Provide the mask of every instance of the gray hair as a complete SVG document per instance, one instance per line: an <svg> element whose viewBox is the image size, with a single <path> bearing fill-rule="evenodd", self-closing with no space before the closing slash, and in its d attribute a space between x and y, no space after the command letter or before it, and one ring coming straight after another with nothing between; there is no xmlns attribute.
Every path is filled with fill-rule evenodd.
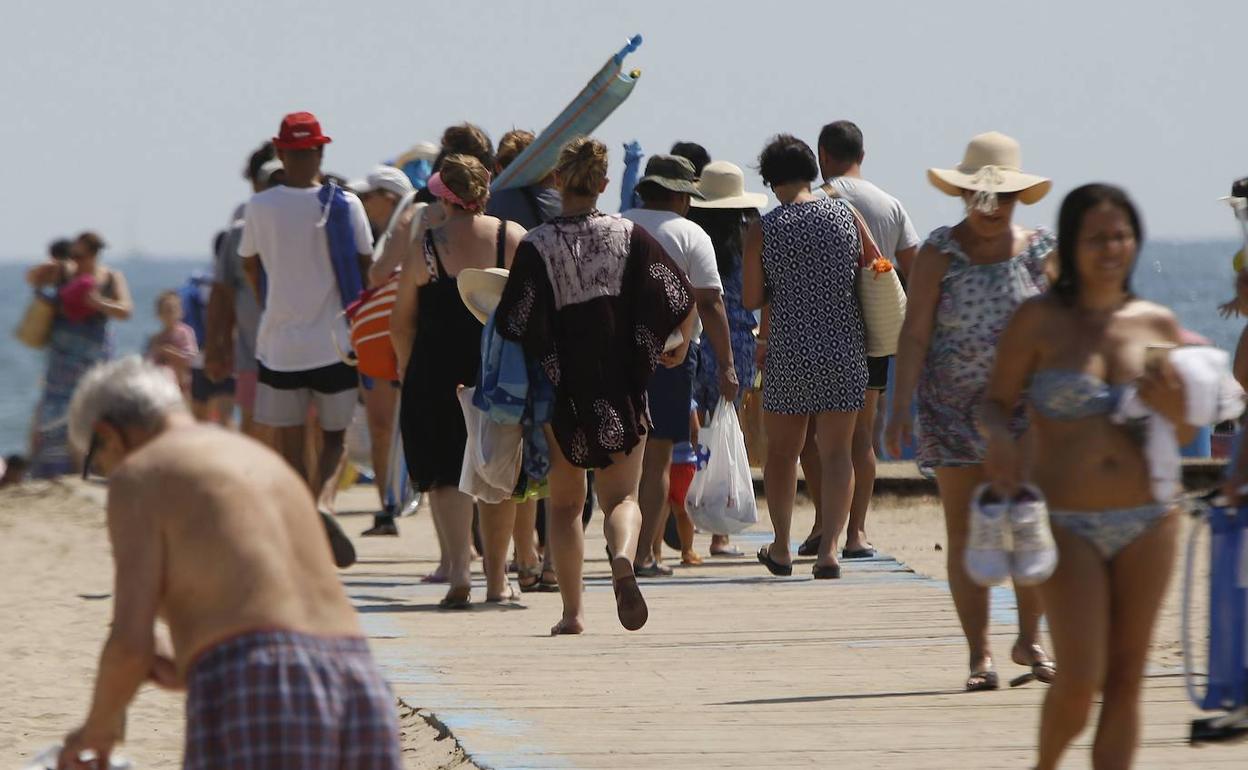
<svg viewBox="0 0 1248 770"><path fill-rule="evenodd" d="M136 356L129 357L95 366L84 375L76 388L69 408L68 429L70 443L77 451L86 453L97 422L104 420L120 428L156 429L168 413L183 412L187 409L182 392L169 372Z"/></svg>

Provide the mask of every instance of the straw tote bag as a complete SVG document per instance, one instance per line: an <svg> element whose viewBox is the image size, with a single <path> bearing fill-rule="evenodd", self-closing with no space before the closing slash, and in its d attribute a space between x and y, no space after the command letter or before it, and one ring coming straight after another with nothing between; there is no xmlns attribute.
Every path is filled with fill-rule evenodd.
<svg viewBox="0 0 1248 770"><path fill-rule="evenodd" d="M57 308L55 300L49 297L43 292L36 290L26 308L14 332L15 337L26 346L36 349L42 349L48 344Z"/></svg>
<svg viewBox="0 0 1248 770"><path fill-rule="evenodd" d="M872 357L895 356L906 309L906 296L899 277L890 260L881 253L861 215L853 205L846 201L854 215L862 246L857 283L857 290L866 331L867 356ZM839 192L828 183L821 187L830 198L840 197Z"/></svg>

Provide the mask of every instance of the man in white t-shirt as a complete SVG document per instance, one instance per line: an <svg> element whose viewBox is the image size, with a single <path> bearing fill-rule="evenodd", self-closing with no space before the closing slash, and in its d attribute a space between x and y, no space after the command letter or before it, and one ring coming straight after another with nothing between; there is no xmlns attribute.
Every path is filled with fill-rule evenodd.
<svg viewBox="0 0 1248 770"><path fill-rule="evenodd" d="M899 266L903 279L910 274L921 242L909 217L900 201L861 176L861 165L865 156L862 131L851 121L838 121L824 126L819 137L819 164L825 182L816 193L844 198L859 211L882 254ZM856 422L853 449L855 488L842 558L869 558L875 554L865 536L865 520L876 476L876 463L874 447L875 425L880 395L888 386L889 358L869 358L867 395L865 405ZM812 437L803 453L803 467L818 468L816 447ZM803 548L810 545L820 530L819 520Z"/></svg>
<svg viewBox="0 0 1248 770"><path fill-rule="evenodd" d="M732 403L739 387L733 361L729 327L722 297L723 290L711 239L701 227L686 218L692 195L701 198L693 165L685 158L671 155L652 155L636 188L644 207L624 212L623 216L638 224L662 245L670 258L685 272L693 286L698 315L692 335L695 342L702 336L702 324L720 365L720 394ZM647 438L638 500L643 519L635 568L638 577L653 577L673 574L657 557L666 516L673 445L690 441L692 389L696 366L696 345L692 346L683 366L657 369L649 384L648 400L653 428Z"/></svg>
<svg viewBox="0 0 1248 770"><path fill-rule="evenodd" d="M259 371L255 410L256 422L274 428L274 446L310 484L323 514L332 507L336 471L343 455L345 432L354 415L358 381L356 370L341 361L335 341L348 345L348 327L341 316L342 300L331 258L325 224L326 210L319 198L323 146L330 142L311 113L287 114L274 143L285 170L285 184L254 195L246 206L240 252L248 278L264 303L255 347ZM345 192L357 255L355 267L364 275L371 263L372 239L364 207L355 194ZM305 423L314 404L322 433L323 445L312 475L305 468ZM349 542L326 516L339 566L355 558Z"/></svg>

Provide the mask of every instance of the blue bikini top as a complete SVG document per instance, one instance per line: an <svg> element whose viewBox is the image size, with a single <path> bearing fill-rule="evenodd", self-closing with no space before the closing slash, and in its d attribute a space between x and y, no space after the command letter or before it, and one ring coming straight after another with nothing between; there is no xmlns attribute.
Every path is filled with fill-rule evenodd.
<svg viewBox="0 0 1248 770"><path fill-rule="evenodd" d="M1123 391L1122 386L1112 386L1095 376L1082 372L1060 369L1044 369L1036 372L1033 376L1029 390L1029 399L1037 411L1050 420L1077 420L1095 416L1111 414L1116 407Z"/></svg>

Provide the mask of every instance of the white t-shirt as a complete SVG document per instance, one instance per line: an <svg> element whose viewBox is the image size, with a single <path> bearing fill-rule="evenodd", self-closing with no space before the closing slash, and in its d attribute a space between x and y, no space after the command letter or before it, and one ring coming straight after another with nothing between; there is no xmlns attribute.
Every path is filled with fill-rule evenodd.
<svg viewBox="0 0 1248 770"><path fill-rule="evenodd" d="M860 212L878 247L884 255L895 262L897 253L920 244L920 239L905 209L897 199L865 179L841 176L827 181L840 195ZM819 197L826 196L820 186L814 192Z"/></svg>
<svg viewBox="0 0 1248 770"><path fill-rule="evenodd" d="M254 195L247 205L239 253L243 258L259 256L267 277L267 295L257 335L256 357L266 368L276 371L307 371L340 362L334 339L336 334L340 345L349 346L348 327L340 316L342 305L324 228L316 226L324 214L317 196L321 187L297 188L279 186ZM371 232L362 203L353 193L346 193L358 253L366 255L372 254Z"/></svg>
<svg viewBox="0 0 1248 770"><path fill-rule="evenodd" d="M674 212L636 208L624 212L622 216L638 224L662 246L669 257L686 275L695 289L713 289L722 293L722 280L719 276L713 243L708 235L699 225ZM696 319L692 339L699 339L702 332L701 320Z"/></svg>

